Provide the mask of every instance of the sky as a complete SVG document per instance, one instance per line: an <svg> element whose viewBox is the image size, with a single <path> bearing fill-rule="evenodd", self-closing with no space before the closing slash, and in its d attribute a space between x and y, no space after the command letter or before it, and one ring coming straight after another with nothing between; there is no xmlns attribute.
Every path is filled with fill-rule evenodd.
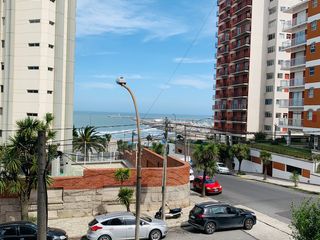
<svg viewBox="0 0 320 240"><path fill-rule="evenodd" d="M132 101L127 91L115 83L117 76L123 76L136 96L138 107L140 113L149 113L207 115L212 115L212 105L214 65L214 50L216 15L216 0L210 0L77 0L77 24L75 74L75 111L124 112L134 112Z"/></svg>

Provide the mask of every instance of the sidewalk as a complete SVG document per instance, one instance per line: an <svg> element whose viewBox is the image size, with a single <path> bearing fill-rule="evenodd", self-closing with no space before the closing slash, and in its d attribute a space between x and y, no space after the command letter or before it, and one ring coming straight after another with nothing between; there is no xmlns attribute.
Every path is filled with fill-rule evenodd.
<svg viewBox="0 0 320 240"><path fill-rule="evenodd" d="M263 174L250 173L246 173L246 175L237 175L240 177L244 179L262 182L272 184L295 189L311 193L316 194L320 194L320 186L311 184L304 183L300 183L299 182L298 187L294 187L294 183L293 182L288 180L271 177L267 176L267 180L263 180Z"/></svg>
<svg viewBox="0 0 320 240"><path fill-rule="evenodd" d="M289 240L290 238L291 231L287 224L286 224L254 210L253 210L256 214L258 219L257 223L252 230L246 231L245 232L255 238L259 240L275 240L273 239L282 240ZM84 217L80 218L73 218L65 219L49 220L49 227L55 227L64 229L67 233L70 240L78 240L86 234L88 228L88 224L94 217ZM170 228L183 226L187 224L189 212L193 207L195 203L198 203L208 201L217 201L207 197L203 198L197 193L190 191L190 206L183 209L183 213L181 217L177 219L167 219L166 222ZM151 212L146 212L142 213L149 216L154 217L155 211ZM251 209L246 206L240 206L240 205L236 207L245 208L249 210Z"/></svg>

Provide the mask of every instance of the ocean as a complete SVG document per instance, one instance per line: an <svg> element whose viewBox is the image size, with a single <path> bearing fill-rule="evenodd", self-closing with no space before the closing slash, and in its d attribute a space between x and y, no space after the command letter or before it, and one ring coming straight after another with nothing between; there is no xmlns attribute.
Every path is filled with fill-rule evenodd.
<svg viewBox="0 0 320 240"><path fill-rule="evenodd" d="M112 139L117 139L130 140L132 135L132 131L136 131L136 126L135 115L134 113L94 112L74 111L74 124L76 128L84 127L88 125L97 127L97 131L101 134L105 134L107 133L112 134ZM212 125L212 116L206 115L197 115L161 114L140 114L141 119L163 119L167 116L169 120L188 122L192 123L193 122L201 123L207 125ZM149 134L153 136L159 136L163 134L161 130L142 124L141 127L141 137L144 138Z"/></svg>

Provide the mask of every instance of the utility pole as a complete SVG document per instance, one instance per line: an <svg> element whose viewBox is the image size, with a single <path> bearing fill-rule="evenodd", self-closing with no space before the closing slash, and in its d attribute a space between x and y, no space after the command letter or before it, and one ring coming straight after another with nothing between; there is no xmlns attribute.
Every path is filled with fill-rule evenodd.
<svg viewBox="0 0 320 240"><path fill-rule="evenodd" d="M38 224L37 239L40 240L46 240L47 238L47 226L46 197L45 176L44 176L46 164L46 140L45 131L41 130L43 131L38 131L38 163L37 161L38 167L38 171L37 175L38 179L37 190L37 226Z"/></svg>
<svg viewBox="0 0 320 240"><path fill-rule="evenodd" d="M186 149L187 140L187 136L186 125L184 125L184 157L185 163L187 160L186 155L187 147Z"/></svg>
<svg viewBox="0 0 320 240"><path fill-rule="evenodd" d="M84 166L86 164L87 158L87 149L86 140L84 143Z"/></svg>
<svg viewBox="0 0 320 240"><path fill-rule="evenodd" d="M166 191L167 165L168 146L168 130L169 122L167 116L165 119L165 124L164 141L163 161L163 166L162 185L162 214L161 216L163 221L165 221L165 213L166 195Z"/></svg>

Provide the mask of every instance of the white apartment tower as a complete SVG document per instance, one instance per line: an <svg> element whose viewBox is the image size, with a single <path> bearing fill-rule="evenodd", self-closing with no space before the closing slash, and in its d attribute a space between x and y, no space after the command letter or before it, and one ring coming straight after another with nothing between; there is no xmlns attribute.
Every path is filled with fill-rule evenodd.
<svg viewBox="0 0 320 240"><path fill-rule="evenodd" d="M299 0L221 0L218 1L219 9L218 36L216 87L214 113L214 125L215 133L232 138L252 137L255 132L263 131L273 136L275 130L278 135L286 133L287 129L278 127L278 119L287 116L288 108L280 108L280 99L289 99L288 89L282 86L284 80L290 78L290 72L280 68L283 62L290 59L290 54L282 50L283 44L290 39L291 35L283 32L283 24L291 19L291 14L281 11L299 2Z"/></svg>
<svg viewBox="0 0 320 240"><path fill-rule="evenodd" d="M57 140L72 139L73 112L74 59L76 0L0 0L1 20L0 28L1 46L1 56L0 94L0 130L1 142L5 142L13 132L7 130L16 129L16 121L23 119L28 116L42 119L46 113L54 113L54 128L58 128ZM52 175L59 175L60 162L56 160L52 165Z"/></svg>

